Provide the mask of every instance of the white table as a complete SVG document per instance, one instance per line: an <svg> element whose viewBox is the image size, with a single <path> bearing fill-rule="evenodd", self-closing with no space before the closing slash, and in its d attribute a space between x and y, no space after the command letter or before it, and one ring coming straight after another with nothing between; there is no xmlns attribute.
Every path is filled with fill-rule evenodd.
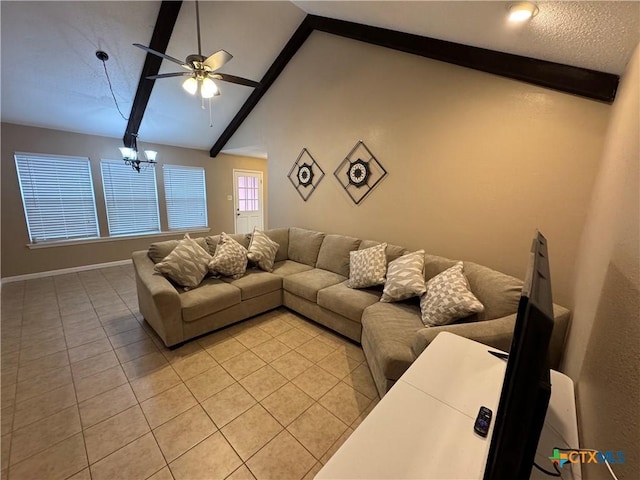
<svg viewBox="0 0 640 480"><path fill-rule="evenodd" d="M437 336L317 475L318 480L341 479L482 479L495 420L486 439L474 434L473 425L480 406L486 406L496 413L505 371L506 362L489 354L487 350L495 350L477 342L444 331ZM560 372L551 371L552 395L536 459L539 464L550 467L547 457L552 455L553 446L578 446L575 404L572 381ZM546 478L543 474L534 469L531 478ZM568 478L569 466L564 466L563 477Z"/></svg>

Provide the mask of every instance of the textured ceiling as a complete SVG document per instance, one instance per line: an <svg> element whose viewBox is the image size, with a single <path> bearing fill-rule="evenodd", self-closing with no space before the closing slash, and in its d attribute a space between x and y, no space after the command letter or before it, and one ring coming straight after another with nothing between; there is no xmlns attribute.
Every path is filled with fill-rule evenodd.
<svg viewBox="0 0 640 480"><path fill-rule="evenodd" d="M257 80L261 78L307 13L353 21L466 44L618 74L622 73L635 45L640 41L640 2L540 2L540 13L529 23L514 26L506 22L506 2L273 2L201 2L202 46L204 56L222 48L233 54L235 58L222 68L224 72ZM115 93L124 114L128 116L146 54L131 43L149 44L160 3L155 1L129 2L17 2L1 1L0 5L2 26L1 61L2 121L121 138L127 126L113 104L101 64L94 56L95 49L105 50L111 56L107 64ZM209 128L209 111L201 109L199 100L180 89L180 78L156 81L139 133L140 140L209 150L251 92L249 88L220 82L222 95L213 100L213 127ZM185 0L167 50L168 54L181 59L197 51L194 3ZM179 71L181 67L164 61L160 73ZM260 152L253 147L250 153Z"/></svg>

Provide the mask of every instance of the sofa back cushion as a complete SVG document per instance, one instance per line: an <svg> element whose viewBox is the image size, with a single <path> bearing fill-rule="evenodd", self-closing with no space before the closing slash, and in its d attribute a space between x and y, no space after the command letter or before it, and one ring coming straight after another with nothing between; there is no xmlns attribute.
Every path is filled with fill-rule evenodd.
<svg viewBox="0 0 640 480"><path fill-rule="evenodd" d="M283 261L288 259L289 237L289 228L280 228L276 229L270 229L263 232L274 242L278 243L279 247L275 257L275 262Z"/></svg>
<svg viewBox="0 0 640 480"><path fill-rule="evenodd" d="M470 289L473 293L484 306L484 311L474 316L473 320L490 320L510 315L516 312L521 293L523 282L513 277L478 264L465 261L463 271L469 283ZM429 280L445 270L455 265L458 261L442 257L425 254L425 280Z"/></svg>
<svg viewBox="0 0 640 480"><path fill-rule="evenodd" d="M295 227L290 227L289 232L288 259L314 267L316 266L319 251L323 241L324 233L309 230Z"/></svg>
<svg viewBox="0 0 640 480"><path fill-rule="evenodd" d="M516 278L472 262L464 262L464 272L469 282L470 288L473 293L484 306L485 310L478 314L478 320L489 320L502 317L516 313L522 290L523 282Z"/></svg>
<svg viewBox="0 0 640 480"><path fill-rule="evenodd" d="M206 245L211 256L215 255L216 249L219 243L220 239L220 235L214 235L205 237ZM241 245L246 249L248 249L250 242L251 238L251 234L226 234Z"/></svg>
<svg viewBox="0 0 640 480"><path fill-rule="evenodd" d="M358 249L362 240L352 237L341 235L330 234L325 236L319 251L317 260L316 267L336 273L349 278L350 252Z"/></svg>
<svg viewBox="0 0 640 480"><path fill-rule="evenodd" d="M388 263L409 252L403 247L391 244L387 244L385 254L386 252L387 263ZM372 240L362 240L359 246L359 250L363 250L380 244L381 242L376 241Z"/></svg>
<svg viewBox="0 0 640 480"><path fill-rule="evenodd" d="M151 244L148 249L148 255L152 260L156 264L160 262L172 252L178 244L179 240L166 240L168 241L156 242ZM198 238L192 239L201 247L206 251L211 254L208 249L207 244L204 237L200 237Z"/></svg>

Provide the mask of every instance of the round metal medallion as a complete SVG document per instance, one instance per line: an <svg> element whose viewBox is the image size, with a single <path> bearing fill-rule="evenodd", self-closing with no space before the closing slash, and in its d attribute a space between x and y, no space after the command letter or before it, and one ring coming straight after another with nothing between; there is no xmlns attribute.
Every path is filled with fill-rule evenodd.
<svg viewBox="0 0 640 480"><path fill-rule="evenodd" d="M308 186L312 183L314 174L311 165L304 163L299 167L297 175L299 183L304 186Z"/></svg>
<svg viewBox="0 0 640 480"><path fill-rule="evenodd" d="M366 185L371 172L367 163L360 159L350 164L347 174L348 175L349 183L359 188Z"/></svg>

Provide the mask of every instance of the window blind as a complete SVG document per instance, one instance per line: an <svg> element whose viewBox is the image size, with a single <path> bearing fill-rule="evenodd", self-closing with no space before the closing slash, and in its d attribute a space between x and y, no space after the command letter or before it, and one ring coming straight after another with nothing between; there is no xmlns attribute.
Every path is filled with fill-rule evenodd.
<svg viewBox="0 0 640 480"><path fill-rule="evenodd" d="M101 167L109 231L111 236L141 233L154 233L160 231L160 227L156 181L155 168L143 169L139 174L121 160L101 160Z"/></svg>
<svg viewBox="0 0 640 480"><path fill-rule="evenodd" d="M203 168L171 165L165 164L163 168L166 203L169 229L184 229L208 226L206 194L205 172Z"/></svg>
<svg viewBox="0 0 640 480"><path fill-rule="evenodd" d="M61 239L99 238L99 232L92 178L89 159L85 157L71 157L52 155L24 153L16 153L14 157L16 165L25 215L31 243Z"/></svg>

